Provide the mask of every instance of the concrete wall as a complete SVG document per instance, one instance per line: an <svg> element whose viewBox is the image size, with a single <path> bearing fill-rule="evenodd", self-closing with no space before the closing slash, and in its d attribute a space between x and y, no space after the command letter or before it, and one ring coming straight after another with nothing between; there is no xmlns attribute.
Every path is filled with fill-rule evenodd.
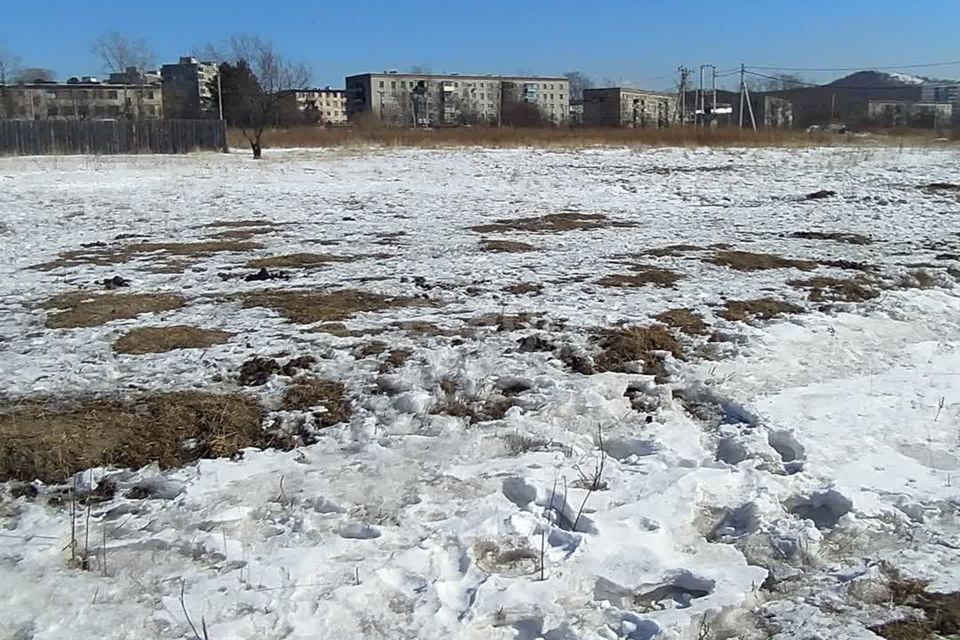
<svg viewBox="0 0 960 640"><path fill-rule="evenodd" d="M675 96L663 93L618 87L610 88L588 89L584 91L583 118L584 126L611 126L637 128L659 128L671 126L676 116L677 102Z"/></svg>

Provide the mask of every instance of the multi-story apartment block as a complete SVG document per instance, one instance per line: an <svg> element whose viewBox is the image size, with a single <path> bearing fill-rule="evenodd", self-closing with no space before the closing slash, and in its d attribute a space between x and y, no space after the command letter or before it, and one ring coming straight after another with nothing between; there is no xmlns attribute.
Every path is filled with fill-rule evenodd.
<svg viewBox="0 0 960 640"><path fill-rule="evenodd" d="M156 119L163 117L163 105L161 87L155 84L118 84L102 83L91 77L72 78L66 83L32 83L0 87L0 118L21 119L103 119L136 118Z"/></svg>
<svg viewBox="0 0 960 640"><path fill-rule="evenodd" d="M163 65L161 69L163 101L164 109L168 118L193 119L219 118L219 107L212 91L220 70L216 63L202 62L193 57L181 57L178 63Z"/></svg>
<svg viewBox="0 0 960 640"><path fill-rule="evenodd" d="M921 101L925 103L933 103L946 102L952 104L952 120L955 125L960 124L960 82L952 81L932 81L921 86Z"/></svg>
<svg viewBox="0 0 960 640"><path fill-rule="evenodd" d="M346 111L348 119L353 120L369 117L386 124L402 126L446 126L506 123L519 108L533 108L545 124L564 125L569 122L569 80L559 77L512 77L452 74L448 75L385 72L381 74L370 73L346 77Z"/></svg>
<svg viewBox="0 0 960 640"><path fill-rule="evenodd" d="M639 128L657 128L669 126L677 116L677 96L671 94L624 87L585 89L583 100L583 126L609 126Z"/></svg>
<svg viewBox="0 0 960 640"><path fill-rule="evenodd" d="M305 121L316 124L328 124L335 125L347 123L346 101L346 94L343 89L321 88L292 90L284 92L281 98L281 112L288 118L288 114L295 113Z"/></svg>

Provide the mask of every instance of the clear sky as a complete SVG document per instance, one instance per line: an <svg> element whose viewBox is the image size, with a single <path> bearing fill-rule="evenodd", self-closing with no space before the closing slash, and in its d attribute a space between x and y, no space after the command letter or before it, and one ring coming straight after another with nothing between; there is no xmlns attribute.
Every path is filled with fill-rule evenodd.
<svg viewBox="0 0 960 640"><path fill-rule="evenodd" d="M807 68L868 67L960 60L960 0L474 0L337 0L0 0L0 45L20 56L26 66L52 68L58 78L102 73L102 64L90 51L90 41L109 29L145 38L162 63L223 40L231 33L252 33L271 40L281 52L310 66L316 85L342 86L345 74L420 66L438 72L513 74L520 72L555 75L579 69L599 82L606 80L663 89L675 86L675 68L713 63L723 70L740 64ZM910 71L943 78L960 78L960 65ZM819 81L841 76L843 72L804 72L804 78Z"/></svg>

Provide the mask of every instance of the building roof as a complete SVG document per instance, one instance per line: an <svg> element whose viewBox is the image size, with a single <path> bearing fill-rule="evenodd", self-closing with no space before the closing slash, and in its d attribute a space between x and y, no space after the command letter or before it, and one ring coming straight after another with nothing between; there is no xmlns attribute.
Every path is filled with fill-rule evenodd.
<svg viewBox="0 0 960 640"><path fill-rule="evenodd" d="M676 97L676 93L665 92L634 87L618 86L616 87L597 87L586 89L584 89L584 93L598 91L616 91L638 93L650 95L655 95L665 97Z"/></svg>
<svg viewBox="0 0 960 640"><path fill-rule="evenodd" d="M508 75L482 74L463 74L455 73L445 74L423 73L404 73L389 71L383 72L371 72L356 74L347 77L347 78L372 77L378 77L405 78L446 80L451 79L480 80L542 80L564 82L569 82L568 78L560 76L530 76Z"/></svg>

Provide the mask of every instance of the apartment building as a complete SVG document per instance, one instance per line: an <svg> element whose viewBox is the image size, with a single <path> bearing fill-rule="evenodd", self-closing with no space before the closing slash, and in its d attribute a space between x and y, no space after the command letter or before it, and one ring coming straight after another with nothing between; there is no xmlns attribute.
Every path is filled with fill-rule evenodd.
<svg viewBox="0 0 960 640"><path fill-rule="evenodd" d="M0 118L41 120L46 119L107 119L130 118L158 119L163 117L163 104L161 86L156 84L124 84L102 83L93 77L72 78L66 83L32 83L0 87Z"/></svg>
<svg viewBox="0 0 960 640"><path fill-rule="evenodd" d="M283 92L281 99L281 110L286 120L294 114L308 123L338 125L347 123L346 93L343 89L319 88L294 90Z"/></svg>
<svg viewBox="0 0 960 640"><path fill-rule="evenodd" d="M160 73L162 80L163 107L168 118L183 119L219 118L219 107L213 91L219 71L218 65L211 62L201 62L196 58L187 56L179 59L178 63L162 65Z"/></svg>
<svg viewBox="0 0 960 640"><path fill-rule="evenodd" d="M660 128L670 126L677 116L677 95L626 87L584 89L583 104L583 126L607 126L637 128Z"/></svg>
<svg viewBox="0 0 960 640"><path fill-rule="evenodd" d="M369 73L346 77L346 115L352 122L368 117L386 124L398 126L458 126L480 124L508 124L511 117L523 109L552 125L566 125L569 120L569 81L561 77L509 77L486 75L446 75L387 72L379 74Z"/></svg>

